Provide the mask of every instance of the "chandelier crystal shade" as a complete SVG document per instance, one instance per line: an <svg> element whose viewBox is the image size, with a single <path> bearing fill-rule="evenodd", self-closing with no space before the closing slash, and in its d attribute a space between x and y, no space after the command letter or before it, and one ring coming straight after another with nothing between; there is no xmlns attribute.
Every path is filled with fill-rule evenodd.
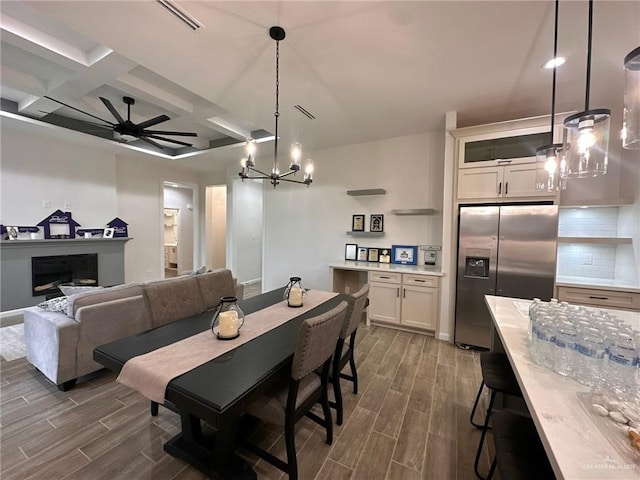
<svg viewBox="0 0 640 480"><path fill-rule="evenodd" d="M589 0L587 63L585 98L585 111L567 117L564 121L569 147L567 154L567 168L562 174L563 178L585 178L607 174L610 119L611 111L607 109L589 109L590 80L592 47L593 13L593 0Z"/></svg>
<svg viewBox="0 0 640 480"><path fill-rule="evenodd" d="M556 75L557 66L553 68L552 81L552 95L550 137L550 144L539 147L536 151L537 168L536 169L536 189L543 191L547 191L562 190L566 189L566 179L562 174L566 169L566 151L567 147L565 144L553 143L555 126ZM559 0L555 1L554 45L553 58L557 59L558 29L558 20Z"/></svg>
<svg viewBox="0 0 640 480"><path fill-rule="evenodd" d="M624 61L625 77L624 107L623 118L623 131L622 136L624 149L640 150L640 47L637 47L626 56Z"/></svg>
<svg viewBox="0 0 640 480"><path fill-rule="evenodd" d="M276 59L275 104L274 161L271 173L266 173L255 168L256 142L254 139L247 139L245 151L245 156L241 162L242 169L239 175L242 180L247 179L255 179L268 180L272 184L274 188L282 181L301 184L308 186L313 182L313 161L309 158L305 164L303 180L296 180L288 177L295 174L301 170L302 149L302 145L296 142L291 147L291 158L288 171L281 174L278 159L278 123L280 114L279 109L279 42L285 38L286 34L285 30L279 26L272 26L269 31L269 35L276 43Z"/></svg>

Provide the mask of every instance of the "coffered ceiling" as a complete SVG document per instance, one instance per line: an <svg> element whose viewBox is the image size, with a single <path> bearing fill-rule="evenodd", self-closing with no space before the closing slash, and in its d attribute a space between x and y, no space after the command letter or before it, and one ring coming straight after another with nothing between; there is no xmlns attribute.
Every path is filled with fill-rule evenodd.
<svg viewBox="0 0 640 480"><path fill-rule="evenodd" d="M281 2L174 1L176 5L202 26L193 31L156 1L109 1L1 1L1 90L4 127L10 127L23 116L64 125L65 129L89 130L100 121L45 98L50 97L113 123L114 119L98 97L108 98L125 119L127 112L122 96L134 97L130 118L135 124L166 113L171 118L154 129L197 132L197 138L171 137L192 142L194 149L176 149L165 143L163 153L186 168L205 171L222 170L228 162L239 160L241 149L223 145L241 142L247 137L274 134L275 44L268 36L269 27L280 24L288 33L281 45L280 98L280 133L283 145L299 139L307 151L411 134L442 128L445 111L457 111L460 126L550 114L551 72L541 67L551 55L553 44L553 2L549 1ZM591 107L611 108L615 125L622 123L623 57L640 43L640 1L595 1ZM581 110L584 106L587 23L587 1L560 1L559 53L568 60L558 71L558 111ZM311 121L292 106L300 105L317 117ZM195 156L180 155L195 150L206 152Z"/></svg>

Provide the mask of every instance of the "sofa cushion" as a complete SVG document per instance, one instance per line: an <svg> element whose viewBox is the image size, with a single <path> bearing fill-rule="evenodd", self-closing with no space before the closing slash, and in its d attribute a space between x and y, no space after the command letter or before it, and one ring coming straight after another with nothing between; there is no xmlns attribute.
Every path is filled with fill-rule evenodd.
<svg viewBox="0 0 640 480"><path fill-rule="evenodd" d="M77 310L85 306L91 305L133 296L142 295L143 288L141 284L135 283L130 283L92 291L91 292L74 294L68 297L67 314L70 318L75 318Z"/></svg>
<svg viewBox="0 0 640 480"><path fill-rule="evenodd" d="M215 271L198 275L194 277L198 284L203 304L204 310L208 310L217 306L220 302L221 297L226 296L235 296L236 294L234 282L231 271L226 269Z"/></svg>
<svg viewBox="0 0 640 480"><path fill-rule="evenodd" d="M179 277L167 280L162 280L146 283L143 293L149 314L150 314L153 327L157 327L201 313L204 309L198 285L195 277L187 276L189 277Z"/></svg>
<svg viewBox="0 0 640 480"><path fill-rule="evenodd" d="M55 312L66 313L68 301L66 296L61 296L39 303L37 307L50 312Z"/></svg>

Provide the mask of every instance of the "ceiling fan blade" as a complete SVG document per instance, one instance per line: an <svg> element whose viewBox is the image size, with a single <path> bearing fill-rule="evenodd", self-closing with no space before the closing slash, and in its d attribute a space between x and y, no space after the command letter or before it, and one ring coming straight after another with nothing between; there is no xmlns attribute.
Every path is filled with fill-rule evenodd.
<svg viewBox="0 0 640 480"><path fill-rule="evenodd" d="M148 143L155 147L162 149L166 148L156 142L153 141L145 137L141 136L140 135L139 139Z"/></svg>
<svg viewBox="0 0 640 480"><path fill-rule="evenodd" d="M153 138L155 139L173 143L189 147L193 146L192 144L168 138L155 135L150 135L144 132L140 138L144 139L145 138Z"/></svg>
<svg viewBox="0 0 640 480"><path fill-rule="evenodd" d="M171 119L168 116L163 114L154 118L138 124L136 126L141 129L144 129L169 120Z"/></svg>
<svg viewBox="0 0 640 480"><path fill-rule="evenodd" d="M125 123L125 121L109 100L103 97L99 97L100 99L114 117L120 124Z"/></svg>
<svg viewBox="0 0 640 480"><path fill-rule="evenodd" d="M197 133L193 132L183 132L167 131L149 130L145 130L145 133L158 134L164 135L181 136L197 137Z"/></svg>
<svg viewBox="0 0 640 480"><path fill-rule="evenodd" d="M45 98L60 104L66 107L76 111L84 114L101 121L112 126L113 126L117 125L112 122L103 119L87 112L85 112L79 109L60 101L53 98L45 95L44 98Z"/></svg>

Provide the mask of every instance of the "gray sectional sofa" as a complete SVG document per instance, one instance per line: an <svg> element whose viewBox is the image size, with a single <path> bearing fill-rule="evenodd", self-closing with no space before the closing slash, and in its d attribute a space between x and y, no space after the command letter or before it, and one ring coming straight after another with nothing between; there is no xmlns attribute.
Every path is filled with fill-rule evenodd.
<svg viewBox="0 0 640 480"><path fill-rule="evenodd" d="M237 283L229 270L220 270L192 276L184 276L141 284L133 283L68 296L65 312L50 312L36 306L26 309L24 313L24 327L28 361L63 391L73 388L78 378L103 368L103 366L93 361L93 350L97 346L176 321L214 308L223 296L236 296L241 299L243 295L243 285Z"/></svg>

